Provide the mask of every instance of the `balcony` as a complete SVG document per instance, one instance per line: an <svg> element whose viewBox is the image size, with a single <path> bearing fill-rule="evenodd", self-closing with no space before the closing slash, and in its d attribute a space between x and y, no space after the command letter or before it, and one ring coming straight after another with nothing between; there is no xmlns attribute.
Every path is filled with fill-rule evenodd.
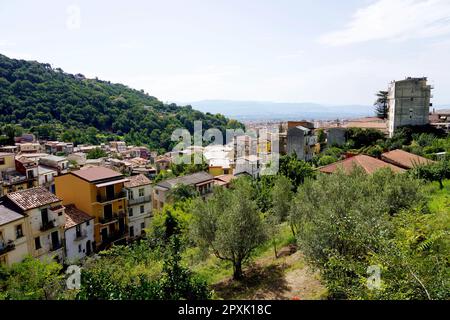
<svg viewBox="0 0 450 320"><path fill-rule="evenodd" d="M11 240L7 241L9 242L1 241L0 242L0 255L4 254L11 251L15 249L15 245L13 241Z"/></svg>
<svg viewBox="0 0 450 320"><path fill-rule="evenodd" d="M60 241L56 243L52 243L50 247L50 251L54 251L58 250L62 248L62 242L60 239Z"/></svg>
<svg viewBox="0 0 450 320"><path fill-rule="evenodd" d="M99 218L99 222L102 224L105 224L113 222L118 220L119 216L118 214L114 214L109 217L107 217Z"/></svg>
<svg viewBox="0 0 450 320"><path fill-rule="evenodd" d="M110 202L113 201L121 199L126 197L126 195L124 191L122 191L110 196L112 195L97 195L97 202L102 203Z"/></svg>
<svg viewBox="0 0 450 320"><path fill-rule="evenodd" d="M86 230L82 230L81 232L76 232L75 239L75 241L79 241L85 239L87 237L87 233Z"/></svg>
<svg viewBox="0 0 450 320"><path fill-rule="evenodd" d="M149 203L151 200L150 196L143 196L145 197L141 197L133 199L129 199L128 201L129 205L135 205L143 203Z"/></svg>
<svg viewBox="0 0 450 320"><path fill-rule="evenodd" d="M56 227L54 221L48 221L43 223L42 223L40 227L40 231L47 231Z"/></svg>

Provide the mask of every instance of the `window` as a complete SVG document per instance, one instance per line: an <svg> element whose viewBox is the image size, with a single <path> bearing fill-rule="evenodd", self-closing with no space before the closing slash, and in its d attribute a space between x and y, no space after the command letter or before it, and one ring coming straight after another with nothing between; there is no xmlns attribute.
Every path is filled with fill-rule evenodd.
<svg viewBox="0 0 450 320"><path fill-rule="evenodd" d="M144 205L141 205L140 208L140 213L143 214L144 212Z"/></svg>
<svg viewBox="0 0 450 320"><path fill-rule="evenodd" d="M145 229L145 223L141 223L141 229Z"/></svg>
<svg viewBox="0 0 450 320"><path fill-rule="evenodd" d="M133 215L133 208L129 208L129 217L132 217Z"/></svg>
<svg viewBox="0 0 450 320"><path fill-rule="evenodd" d="M129 231L130 237L134 237L134 228L132 225L129 229Z"/></svg>
<svg viewBox="0 0 450 320"><path fill-rule="evenodd" d="M5 163L5 158L1 157L3 158L0 158L0 165L4 165Z"/></svg>
<svg viewBox="0 0 450 320"><path fill-rule="evenodd" d="M81 236L81 227L82 226L78 225L76 227L76 238L82 237Z"/></svg>
<svg viewBox="0 0 450 320"><path fill-rule="evenodd" d="M37 250L42 248L40 240L40 237L36 237L35 240L35 249Z"/></svg>
<svg viewBox="0 0 450 320"><path fill-rule="evenodd" d="M89 226L90 224L90 220L87 220L86 222L86 226Z"/></svg>
<svg viewBox="0 0 450 320"><path fill-rule="evenodd" d="M82 247L80 243L78 246L78 252L81 253L82 249Z"/></svg>
<svg viewBox="0 0 450 320"><path fill-rule="evenodd" d="M144 197L144 189L142 188L143 189L139 189L139 197Z"/></svg>
<svg viewBox="0 0 450 320"><path fill-rule="evenodd" d="M18 239L23 237L23 232L22 225L17 225L16 228L16 238Z"/></svg>
<svg viewBox="0 0 450 320"><path fill-rule="evenodd" d="M134 195L132 190L130 190L129 193L129 198L130 200L134 199Z"/></svg>

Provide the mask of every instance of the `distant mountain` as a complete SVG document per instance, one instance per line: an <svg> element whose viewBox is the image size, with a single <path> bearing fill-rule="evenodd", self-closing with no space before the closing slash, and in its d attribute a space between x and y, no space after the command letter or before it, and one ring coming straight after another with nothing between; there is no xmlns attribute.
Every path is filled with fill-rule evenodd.
<svg viewBox="0 0 450 320"><path fill-rule="evenodd" d="M313 103L286 103L270 102L248 101L216 100L205 100L187 103L195 109L203 112L216 113L220 113L226 116L239 120L279 120L302 119L317 119L326 120L340 118L347 118L367 116L372 116L374 113L374 107L370 105L324 105Z"/></svg>
<svg viewBox="0 0 450 320"><path fill-rule="evenodd" d="M0 136L3 126L14 124L19 125L43 139L58 139L80 143L99 143L107 140L121 138L132 144L144 144L161 151L170 149L176 142L171 141L171 133L177 128L186 128L192 132L194 120L202 120L204 129L218 128L224 131L227 128L239 128L244 126L234 120L230 120L221 115L206 114L193 109L189 106L181 106L174 104L166 104L142 91L135 90L124 85L96 79L89 79L80 74L72 75L50 65L38 62L12 59L0 54Z"/></svg>

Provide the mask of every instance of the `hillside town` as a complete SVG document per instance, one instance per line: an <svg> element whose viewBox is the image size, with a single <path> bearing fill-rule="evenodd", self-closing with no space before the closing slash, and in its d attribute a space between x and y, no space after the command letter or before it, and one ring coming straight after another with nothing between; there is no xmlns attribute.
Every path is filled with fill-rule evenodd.
<svg viewBox="0 0 450 320"><path fill-rule="evenodd" d="M276 124L276 133L262 134L264 127L254 126L250 128L254 134L244 133L234 136L231 142L223 145L191 146L179 151L168 152L160 155L147 147L127 145L124 141L112 141L107 144L95 145L76 145L69 141L45 141L27 133L15 138L15 144L0 146L0 263L9 266L21 261L28 255L41 260L52 259L62 264L82 263L87 257L118 244L127 245L145 236L153 215L171 201L171 190L181 185L193 187L204 200L213 193L214 188L228 188L234 179L243 175L257 178L262 175L266 159L276 152L282 155L294 155L300 160L309 162L317 155L334 146L340 146L346 143L346 132L350 128L375 129L392 138L398 128L406 126L431 126L449 131L450 121L450 110L430 110L431 89L426 78L408 78L391 83L388 95L389 114L385 120L375 117L332 122L308 121L292 121ZM435 161L398 149L382 153L377 157L361 154L346 154L342 160L315 168L320 172L330 174L340 170L351 172L356 166L361 168L369 175L382 168L390 168L393 172L401 173L420 165L429 164ZM204 170L159 180L160 174L171 171L171 167L180 155L190 157L199 153L205 163ZM88 156L92 151L101 150L102 156L94 158ZM443 152L435 157L443 157Z"/></svg>

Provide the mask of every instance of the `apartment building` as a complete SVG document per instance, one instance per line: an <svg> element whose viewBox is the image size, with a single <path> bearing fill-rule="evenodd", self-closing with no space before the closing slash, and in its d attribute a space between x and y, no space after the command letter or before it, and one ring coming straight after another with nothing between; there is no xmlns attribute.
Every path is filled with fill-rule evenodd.
<svg viewBox="0 0 450 320"><path fill-rule="evenodd" d="M64 226L65 224L64 207L61 200L43 187L37 187L31 189L10 193L4 197L3 205L13 211L25 217L25 221L23 230L27 237L27 244L29 253L34 257L43 260L54 259L59 262L63 261L64 254L63 247Z"/></svg>
<svg viewBox="0 0 450 320"><path fill-rule="evenodd" d="M142 174L134 176L131 176L128 182L125 182L124 186L127 193L128 204L127 209L127 213L129 232L129 237L130 239L144 235L145 229L149 227L152 214L152 203L151 199L152 193L151 181L147 177Z"/></svg>
<svg viewBox="0 0 450 320"><path fill-rule="evenodd" d="M27 242L24 231L25 225L25 217L21 214L3 205L3 200L0 200L0 265L5 265L10 266L14 263L21 262L29 253Z"/></svg>
<svg viewBox="0 0 450 320"><path fill-rule="evenodd" d="M65 205L65 219L64 234L66 260L68 264L82 260L94 252L94 222L95 224L94 218L90 216L86 213L80 210L73 204Z"/></svg>
<svg viewBox="0 0 450 320"><path fill-rule="evenodd" d="M64 205L72 204L82 211L94 218L94 237L96 250L102 250L108 248L111 244L118 243L122 243L127 239L128 231L126 212L126 193L124 189L124 183L130 181L121 174L110 169L102 167L90 167L76 171L73 171L55 178L55 183L56 195L63 200Z"/></svg>
<svg viewBox="0 0 450 320"><path fill-rule="evenodd" d="M20 157L16 160L13 154L0 154L0 182L1 187L0 192L3 195L10 193L35 187L39 184L37 180L38 174L38 167L37 162L25 157Z"/></svg>
<svg viewBox="0 0 450 320"><path fill-rule="evenodd" d="M58 173L59 174L63 174L68 172L69 163L67 159L68 158L57 156L52 155L49 155L39 158L39 163L41 166L45 166L49 168L55 169Z"/></svg>
<svg viewBox="0 0 450 320"><path fill-rule="evenodd" d="M429 123L429 114L431 94L432 87L427 84L427 77L417 78L408 77L404 80L398 81L394 81L390 84L388 94L388 102L389 112L388 117L389 123L388 128L390 137L392 137L398 127L407 126L421 126Z"/></svg>

